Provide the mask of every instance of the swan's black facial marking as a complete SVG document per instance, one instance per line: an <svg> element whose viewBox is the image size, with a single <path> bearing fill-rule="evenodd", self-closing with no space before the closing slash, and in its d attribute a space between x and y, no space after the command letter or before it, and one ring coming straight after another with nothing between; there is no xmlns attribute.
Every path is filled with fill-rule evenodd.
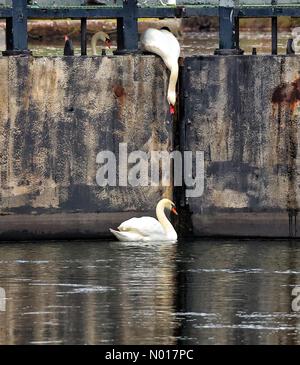
<svg viewBox="0 0 300 365"><path fill-rule="evenodd" d="M159 29L162 30L166 30L170 32L171 33L172 33L169 27L163 27Z"/></svg>
<svg viewBox="0 0 300 365"><path fill-rule="evenodd" d="M111 42L110 38L106 38L105 41L105 45L109 48L111 48Z"/></svg>

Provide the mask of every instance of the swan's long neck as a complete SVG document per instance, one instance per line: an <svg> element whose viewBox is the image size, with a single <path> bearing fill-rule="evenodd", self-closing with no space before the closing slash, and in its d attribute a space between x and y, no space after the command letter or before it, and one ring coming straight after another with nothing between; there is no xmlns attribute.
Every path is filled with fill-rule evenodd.
<svg viewBox="0 0 300 365"><path fill-rule="evenodd" d="M164 210L165 206L163 204L159 203L156 208L156 213L158 221L159 221L163 228L166 234L170 239L171 240L176 240L177 238L177 234L173 226L166 216Z"/></svg>
<svg viewBox="0 0 300 365"><path fill-rule="evenodd" d="M170 104L175 105L176 99L176 86L178 78L179 69L178 62L174 63L173 63L171 68L170 69L171 72L169 81L168 90L168 99Z"/></svg>
<svg viewBox="0 0 300 365"><path fill-rule="evenodd" d="M92 53L95 57L97 54L97 50L96 45L97 47L97 42L100 40L102 40L102 35L97 33L92 37L91 42Z"/></svg>

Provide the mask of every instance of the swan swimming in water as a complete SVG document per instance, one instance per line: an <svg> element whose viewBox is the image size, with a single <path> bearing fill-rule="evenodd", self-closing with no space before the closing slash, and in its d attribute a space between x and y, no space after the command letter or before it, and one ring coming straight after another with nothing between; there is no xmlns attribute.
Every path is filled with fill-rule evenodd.
<svg viewBox="0 0 300 365"><path fill-rule="evenodd" d="M177 84L179 68L178 61L180 54L180 45L177 39L167 28L163 28L159 30L153 28L149 28L142 34L141 41L142 48L147 51L156 54L160 56L164 62L166 66L171 72L169 82L167 98L170 106L170 110L171 114L175 114L176 94L176 84Z"/></svg>
<svg viewBox="0 0 300 365"><path fill-rule="evenodd" d="M126 242L143 242L166 241L173 242L177 241L177 234L173 226L166 216L164 210L167 209L177 215L178 214L176 210L175 205L171 200L164 198L157 203L156 211L157 219L150 217L132 218L124 222L118 227L118 231L111 229L110 230L115 236L118 240Z"/></svg>

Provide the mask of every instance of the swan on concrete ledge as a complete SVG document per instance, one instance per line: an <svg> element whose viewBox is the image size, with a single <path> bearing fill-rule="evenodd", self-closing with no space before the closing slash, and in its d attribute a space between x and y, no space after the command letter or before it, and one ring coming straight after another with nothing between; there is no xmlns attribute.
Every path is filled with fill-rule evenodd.
<svg viewBox="0 0 300 365"><path fill-rule="evenodd" d="M111 43L110 36L106 33L102 31L99 31L93 35L91 41L92 55L95 56L97 55L97 47L96 49L97 43L98 41L102 41L105 45L105 46L109 48L111 47Z"/></svg>
<svg viewBox="0 0 300 365"><path fill-rule="evenodd" d="M170 111L173 115L175 111L176 97L176 84L177 84L179 68L178 61L180 54L180 45L177 39L167 28L163 28L159 30L153 28L149 28L142 34L141 39L141 43L142 49L160 56L164 62L166 66L170 71L170 75L167 98L170 106Z"/></svg>
<svg viewBox="0 0 300 365"><path fill-rule="evenodd" d="M291 34L293 38L288 40L287 53L290 54L300 54L300 27L297 27L293 29Z"/></svg>
<svg viewBox="0 0 300 365"><path fill-rule="evenodd" d="M157 219L152 217L148 217L132 218L124 222L118 227L118 231L111 229L110 230L115 236L118 240L126 242L149 242L162 241L177 242L177 234L173 226L166 216L164 210L167 209L177 215L178 214L176 210L175 205L171 200L164 198L158 202L156 209L156 213Z"/></svg>

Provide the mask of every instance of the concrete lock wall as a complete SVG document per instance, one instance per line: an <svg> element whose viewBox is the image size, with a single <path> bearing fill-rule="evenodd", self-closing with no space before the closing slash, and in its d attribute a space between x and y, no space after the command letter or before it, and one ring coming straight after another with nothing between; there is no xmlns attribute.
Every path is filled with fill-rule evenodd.
<svg viewBox="0 0 300 365"><path fill-rule="evenodd" d="M96 157L99 152L106 150L115 152L118 158L119 142L128 143L128 152L139 150L147 152L151 150L164 150L172 148L172 125L168 120L169 110L166 98L168 75L162 61L157 56L142 56L38 58L18 57L0 58L0 239L61 238L100 237L109 235L109 227L116 227L125 219L143 212L151 214L161 196L171 197L172 189L157 187L99 187L96 182L97 165Z"/></svg>
<svg viewBox="0 0 300 365"><path fill-rule="evenodd" d="M193 227L195 235L215 235L287 237L300 235L299 222L297 215L299 207L299 185L300 181L299 170L299 143L300 119L298 106L300 99L300 59L296 56L232 56L224 57L206 56L185 59L184 77L185 106L184 127L186 132L185 149L204 151L205 157L205 187L203 197L188 199L192 215Z"/></svg>
<svg viewBox="0 0 300 365"><path fill-rule="evenodd" d="M213 236L218 235L280 237L299 236L299 225L297 217L299 196L298 147L300 84L300 59L296 56L208 56L185 58L180 91L181 107L181 118L175 127L170 121L166 97L168 74L161 60L154 56L113 56L109 57L76 57L48 58L18 57L0 58L0 239L107 237L109 227L114 227L127 218L144 214L154 214L155 203L163 196L172 197L173 188L153 187L99 187L96 182L97 165L96 156L100 151L109 150L118 154L119 143L127 142L129 151L172 150L175 138L174 129L182 134L181 150L204 151L205 161L205 185L202 197L187 199L195 236ZM180 217L183 224L187 215Z"/></svg>

